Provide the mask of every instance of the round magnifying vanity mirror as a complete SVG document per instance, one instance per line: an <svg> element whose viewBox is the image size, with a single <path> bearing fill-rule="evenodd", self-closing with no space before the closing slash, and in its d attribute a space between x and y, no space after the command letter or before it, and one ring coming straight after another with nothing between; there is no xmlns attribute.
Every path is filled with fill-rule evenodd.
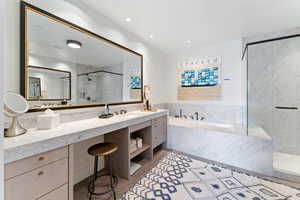
<svg viewBox="0 0 300 200"><path fill-rule="evenodd" d="M28 111L29 107L28 103L24 97L16 93L10 92L3 94L4 112L4 114L8 117L13 119L9 128L5 129L5 136L8 137L12 137L20 135L26 133L27 130L21 126L18 120L18 116Z"/></svg>

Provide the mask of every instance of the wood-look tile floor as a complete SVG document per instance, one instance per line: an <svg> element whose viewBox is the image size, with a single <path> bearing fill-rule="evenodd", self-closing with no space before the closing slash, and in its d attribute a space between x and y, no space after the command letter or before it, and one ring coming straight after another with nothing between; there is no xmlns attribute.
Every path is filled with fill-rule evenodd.
<svg viewBox="0 0 300 200"><path fill-rule="evenodd" d="M166 150L159 150L154 156L154 158L152 162L146 160L141 162L143 166L143 168L141 169L133 175L130 179L131 180L121 179L119 177L119 182L116 188L116 191L117 197L128 191L129 187L135 183L139 178L152 168L157 165L158 162L166 155L168 151ZM74 200L89 200L89 195L87 190L88 184L88 180L85 180L80 183L74 186ZM111 200L113 199L110 193L106 195L100 196L96 196L92 199L99 200ZM102 192L102 191L107 188L100 187L96 187L96 192ZM105 180L103 179L99 181L101 181L106 182L110 180Z"/></svg>
<svg viewBox="0 0 300 200"><path fill-rule="evenodd" d="M131 186L143 175L152 168L157 165L157 164L163 157L167 155L168 151L166 150L161 150L156 153L152 162L148 161L142 161L143 168L137 172L134 176L132 176L130 180L120 179L119 180L118 186L116 187L116 191L117 197L121 196L121 195L129 190L130 186ZM89 200L88 190L87 192L88 181L86 180L74 186L74 200ZM300 183L288 181L283 179L270 177L261 177L278 183L280 183L295 187L300 188ZM103 196L93 197L93 200L113 200L111 194L108 194ZM97 188L96 186L96 192L100 192L104 189L100 187ZM106 181L102 179L101 181Z"/></svg>

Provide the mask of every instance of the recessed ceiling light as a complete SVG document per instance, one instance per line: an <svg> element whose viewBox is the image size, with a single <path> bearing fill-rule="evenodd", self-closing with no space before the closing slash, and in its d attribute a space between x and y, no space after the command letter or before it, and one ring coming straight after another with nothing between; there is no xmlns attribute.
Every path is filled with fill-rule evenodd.
<svg viewBox="0 0 300 200"><path fill-rule="evenodd" d="M129 17L128 17L124 20L127 22L131 22L133 20Z"/></svg>
<svg viewBox="0 0 300 200"><path fill-rule="evenodd" d="M186 43L190 44L192 41L191 40L187 40Z"/></svg>
<svg viewBox="0 0 300 200"><path fill-rule="evenodd" d="M154 35L149 35L149 39L150 37L152 40L153 36Z"/></svg>
<svg viewBox="0 0 300 200"><path fill-rule="evenodd" d="M67 41L66 43L68 47L77 49L81 48L82 44L80 42L73 40L67 40Z"/></svg>

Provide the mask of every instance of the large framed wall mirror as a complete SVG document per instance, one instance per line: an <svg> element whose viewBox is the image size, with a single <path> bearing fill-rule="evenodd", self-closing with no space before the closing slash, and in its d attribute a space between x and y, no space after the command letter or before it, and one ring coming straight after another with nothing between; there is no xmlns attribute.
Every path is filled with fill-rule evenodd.
<svg viewBox="0 0 300 200"><path fill-rule="evenodd" d="M138 53L89 31L56 16L24 2L22 1L21 14L21 93L30 103L32 111L48 108L56 109L75 108L93 106L99 106L107 104L115 105L119 104L140 103L143 101L143 75L143 56Z"/></svg>

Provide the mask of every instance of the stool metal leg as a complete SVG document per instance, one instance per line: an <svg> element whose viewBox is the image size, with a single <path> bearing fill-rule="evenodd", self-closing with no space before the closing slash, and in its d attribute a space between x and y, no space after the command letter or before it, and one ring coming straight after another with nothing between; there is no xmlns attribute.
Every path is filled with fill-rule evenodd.
<svg viewBox="0 0 300 200"><path fill-rule="evenodd" d="M95 156L94 161L94 171L92 183L92 192L95 192L95 183L97 179L98 167L98 156ZM91 192L90 195L89 200L91 200L93 195Z"/></svg>
<svg viewBox="0 0 300 200"><path fill-rule="evenodd" d="M110 179L110 183L111 189L113 193L114 200L116 200L116 195L113 183L113 179L112 168L112 162L111 155L108 156L109 164L109 169Z"/></svg>

